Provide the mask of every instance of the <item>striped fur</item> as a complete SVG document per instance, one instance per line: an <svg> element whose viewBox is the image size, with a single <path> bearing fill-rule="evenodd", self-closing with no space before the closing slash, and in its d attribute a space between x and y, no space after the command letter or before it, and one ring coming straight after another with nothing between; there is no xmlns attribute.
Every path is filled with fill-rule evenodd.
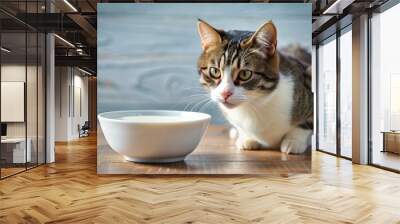
<svg viewBox="0 0 400 224"><path fill-rule="evenodd" d="M265 147L275 147L281 144L281 150L286 152L301 153L309 146L309 140L313 124L313 98L311 90L311 74L310 70L311 56L309 52L297 45L291 45L280 50L277 49L277 31L272 22L265 23L256 32L244 31L226 31L215 29L203 21L199 21L198 29L202 43L203 51L198 60L198 69L200 76L200 83L210 91L211 98L219 104L222 111L228 119L239 131L238 147L246 149ZM223 97L223 92L232 93L229 98ZM294 144L301 145L300 147L292 146ZM277 133L271 133L273 129ZM244 122L240 120L248 120Z"/></svg>

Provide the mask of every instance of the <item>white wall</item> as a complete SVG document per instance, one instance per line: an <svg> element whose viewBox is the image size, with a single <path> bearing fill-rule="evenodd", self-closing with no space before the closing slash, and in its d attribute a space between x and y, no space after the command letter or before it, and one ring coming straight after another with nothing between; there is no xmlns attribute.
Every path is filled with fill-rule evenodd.
<svg viewBox="0 0 400 224"><path fill-rule="evenodd" d="M32 77L35 76L36 78L36 66L29 66L25 67L25 65L11 64L1 65L1 81L4 82L11 81L26 82L25 78L28 77L28 83L29 87L35 86L32 88L27 88L27 103L27 107L28 134L28 138L31 132L30 129L32 126L32 130L35 130L35 138L36 136L36 123L37 117L36 113L31 112L36 110L37 105L36 98L36 79ZM25 122L7 122L7 133L8 137L25 137ZM2 110L6 110L8 108L1 108Z"/></svg>
<svg viewBox="0 0 400 224"><path fill-rule="evenodd" d="M55 99L55 141L67 141L79 138L78 125L83 125L88 119L88 78L81 72L75 68L69 67L56 67L56 79L55 86L56 84Z"/></svg>
<svg viewBox="0 0 400 224"><path fill-rule="evenodd" d="M88 77L86 76L82 76L82 73L75 74L77 70L75 70L74 80L73 84L74 88L73 87L74 90L72 98L75 101L70 104L74 104L74 106L71 111L72 111L71 128L72 126L71 133L72 138L77 138L79 134L77 126L79 125L83 125L85 121L88 121Z"/></svg>
<svg viewBox="0 0 400 224"><path fill-rule="evenodd" d="M69 110L68 112L69 105L68 101L69 99L68 90L70 82L70 78L68 74L68 67L56 67L55 70L55 137L54 135L55 141L68 141L68 124Z"/></svg>

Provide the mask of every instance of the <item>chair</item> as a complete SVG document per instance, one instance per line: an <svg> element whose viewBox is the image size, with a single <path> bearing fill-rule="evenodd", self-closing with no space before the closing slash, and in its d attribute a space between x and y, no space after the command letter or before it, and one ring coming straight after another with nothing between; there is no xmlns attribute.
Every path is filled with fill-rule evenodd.
<svg viewBox="0 0 400 224"><path fill-rule="evenodd" d="M78 123L78 126L79 138L83 137L87 137L89 134L90 125L89 121L85 121L85 122L81 127Z"/></svg>

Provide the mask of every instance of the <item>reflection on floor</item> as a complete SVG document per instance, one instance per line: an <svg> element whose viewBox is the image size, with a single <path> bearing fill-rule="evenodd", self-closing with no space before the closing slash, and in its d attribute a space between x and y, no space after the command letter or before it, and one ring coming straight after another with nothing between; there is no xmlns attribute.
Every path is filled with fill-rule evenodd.
<svg viewBox="0 0 400 224"><path fill-rule="evenodd" d="M386 167L400 171L400 155L398 154L393 153L389 152L383 152L376 150L373 155L373 164L374 164Z"/></svg>
<svg viewBox="0 0 400 224"><path fill-rule="evenodd" d="M25 170L25 167L19 167L15 168L11 167L12 168L1 168L1 176L2 178L15 174L19 172L21 172Z"/></svg>
<svg viewBox="0 0 400 224"><path fill-rule="evenodd" d="M37 166L37 164L35 163L27 163L26 165L24 164L18 163L20 164L4 164L3 162L1 170L1 178L4 178L21 172L26 170Z"/></svg>

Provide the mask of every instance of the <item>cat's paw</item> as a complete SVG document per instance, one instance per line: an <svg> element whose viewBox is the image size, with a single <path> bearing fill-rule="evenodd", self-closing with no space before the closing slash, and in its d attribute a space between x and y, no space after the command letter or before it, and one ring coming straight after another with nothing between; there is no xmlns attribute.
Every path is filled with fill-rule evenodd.
<svg viewBox="0 0 400 224"><path fill-rule="evenodd" d="M261 148L263 146L260 143L254 140L250 139L244 139L239 137L236 142L236 147L240 150L257 150Z"/></svg>
<svg viewBox="0 0 400 224"><path fill-rule="evenodd" d="M239 134L238 133L237 129L233 127L229 129L229 135L230 139L237 139Z"/></svg>
<svg viewBox="0 0 400 224"><path fill-rule="evenodd" d="M296 139L286 138L282 141L281 145L280 150L281 148L281 152L289 154L299 154L303 153L307 150L308 146L307 142Z"/></svg>

